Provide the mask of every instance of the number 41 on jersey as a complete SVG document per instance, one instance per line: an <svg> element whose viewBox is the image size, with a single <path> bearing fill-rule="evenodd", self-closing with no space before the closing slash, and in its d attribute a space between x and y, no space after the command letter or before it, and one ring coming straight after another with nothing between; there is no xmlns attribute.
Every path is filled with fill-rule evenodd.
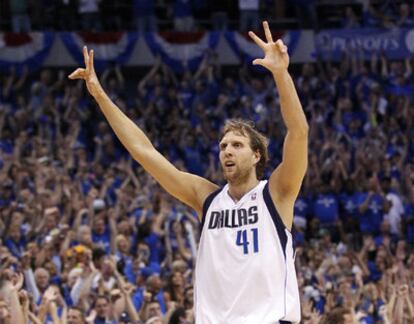
<svg viewBox="0 0 414 324"><path fill-rule="evenodd" d="M249 246L252 241L253 243L253 253L258 253L259 249L258 242L258 229L256 228L251 228L250 231L246 229L237 231L236 245L238 246L242 246L243 248L243 253L245 254L249 254Z"/></svg>

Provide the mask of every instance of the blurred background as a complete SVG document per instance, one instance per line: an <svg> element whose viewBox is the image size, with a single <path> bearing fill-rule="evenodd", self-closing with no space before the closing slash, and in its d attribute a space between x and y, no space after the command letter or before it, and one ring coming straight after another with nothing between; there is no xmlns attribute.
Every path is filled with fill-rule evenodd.
<svg viewBox="0 0 414 324"><path fill-rule="evenodd" d="M200 0L154 1L67 0L59 1L0 0L0 318L8 323L26 315L23 322L42 323L140 323L193 323L193 271L200 229L195 213L167 195L129 155L118 141L82 82L68 80L67 75L84 64L81 50L84 44L95 51L95 64L100 81L112 100L145 131L159 151L179 168L205 177L218 184L224 184L218 160L218 143L223 122L229 118L245 118L255 122L257 128L269 137L270 160L266 176L280 163L285 129L280 113L278 93L270 73L250 64L263 53L247 36L248 29L262 35L262 21L268 19L274 38L281 38L289 48L291 73L310 127L308 171L294 209L294 227L297 273L302 301L302 323L414 323L414 112L413 105L414 1L370 1L274 0L204 1Z"/></svg>
<svg viewBox="0 0 414 324"><path fill-rule="evenodd" d="M395 25L400 26L406 23L398 21L410 12L410 2L406 9L401 1L339 0L328 1L324 0L295 0L291 1L281 0L247 0L235 1L197 0L191 1L179 0L175 1L161 0L152 1L148 0L60 0L56 1L2 0L0 4L1 12L1 29L17 31L16 17L19 16L26 21L19 26L25 30L78 30L95 28L97 30L143 30L148 31L161 30L170 30L193 31L218 29L245 30L249 25L256 26L262 20L267 19L272 26L279 28L327 28L342 27L346 24L369 26ZM93 17L94 21L85 18Z"/></svg>

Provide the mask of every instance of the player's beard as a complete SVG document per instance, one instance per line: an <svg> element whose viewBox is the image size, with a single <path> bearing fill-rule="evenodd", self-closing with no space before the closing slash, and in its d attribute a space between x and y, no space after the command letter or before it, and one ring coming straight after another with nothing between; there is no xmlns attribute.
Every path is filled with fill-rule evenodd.
<svg viewBox="0 0 414 324"><path fill-rule="evenodd" d="M229 184L233 185L237 185L245 183L248 179L250 174L250 170L246 168L240 168L236 165L234 166L235 170L231 172L227 172L225 171L225 167L222 166L223 175L225 179Z"/></svg>

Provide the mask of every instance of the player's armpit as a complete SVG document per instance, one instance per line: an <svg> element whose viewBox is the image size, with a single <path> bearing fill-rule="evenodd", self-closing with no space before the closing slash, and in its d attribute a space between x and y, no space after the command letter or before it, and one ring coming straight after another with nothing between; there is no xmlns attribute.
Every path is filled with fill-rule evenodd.
<svg viewBox="0 0 414 324"><path fill-rule="evenodd" d="M301 187L308 163L308 137L307 133L292 134L291 132L288 132L285 138L283 150L283 158L281 163L272 173L269 180L269 189L273 200L277 207L283 222L290 229L293 219L293 206ZM288 210L283 212L278 209Z"/></svg>

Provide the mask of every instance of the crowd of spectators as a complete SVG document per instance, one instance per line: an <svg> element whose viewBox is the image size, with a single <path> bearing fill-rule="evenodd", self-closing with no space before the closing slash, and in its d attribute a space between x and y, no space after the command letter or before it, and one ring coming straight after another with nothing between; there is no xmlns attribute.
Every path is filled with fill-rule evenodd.
<svg viewBox="0 0 414 324"><path fill-rule="evenodd" d="M12 69L0 78L0 319L10 323L85 323L193 323L193 269L200 230L196 215L185 206L172 199L129 156L118 141L81 82L68 81L66 72L44 69L34 75L24 71L19 75ZM320 62L291 67L297 89L310 126L309 167L294 213L297 273L303 306L303 323L340 323L339 318L351 317L360 323L414 323L414 159L413 60L388 62L382 55L373 55L369 62L362 60L357 52L345 53L340 63ZM218 57L209 52L197 71L176 75L160 60L137 82L136 76L128 78L121 67L113 66L102 72L101 81L112 100L145 131L161 153L181 169L204 176L219 184L223 184L218 159L218 143L221 127L227 118L246 118L254 121L258 129L269 136L270 165L267 174L280 162L285 131L279 109L278 95L271 76L250 70L248 66L226 70L216 62Z"/></svg>
<svg viewBox="0 0 414 324"><path fill-rule="evenodd" d="M48 1L13 0L0 0L0 30L10 30L17 32L35 30L44 30L59 31L63 30L108 31L133 30L143 31L172 30L185 32L209 29L217 30L234 29L245 31L258 29L258 21L267 20L276 28L311 28L317 30L323 28L387 27L414 27L414 7L412 1L404 0L339 0L335 1L315 0L240 0L236 1L200 0L176 0L172 1L134 0L70 0Z"/></svg>

